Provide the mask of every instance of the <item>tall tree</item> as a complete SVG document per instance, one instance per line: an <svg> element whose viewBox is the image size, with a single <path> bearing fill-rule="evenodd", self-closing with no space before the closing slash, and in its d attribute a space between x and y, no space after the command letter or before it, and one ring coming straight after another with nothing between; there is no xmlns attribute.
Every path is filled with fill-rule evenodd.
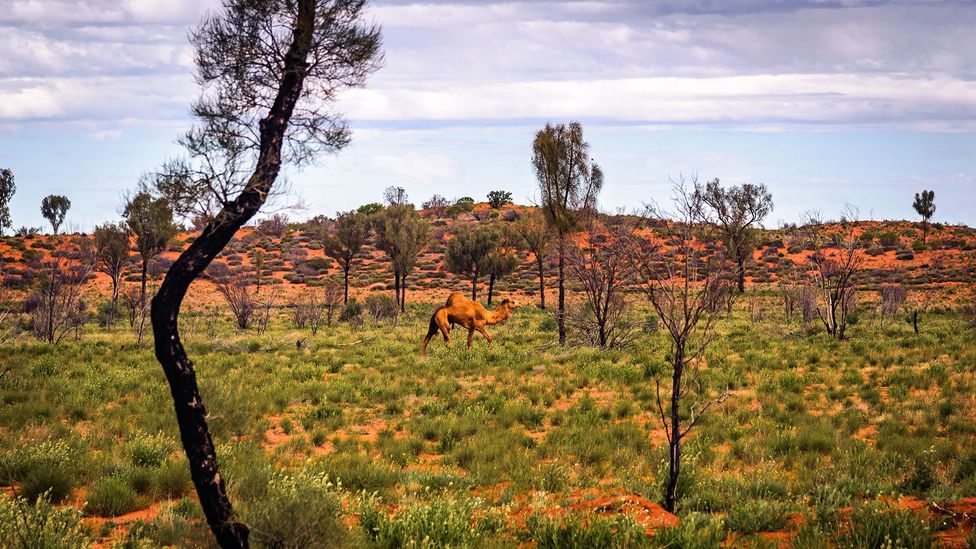
<svg viewBox="0 0 976 549"><path fill-rule="evenodd" d="M487 272L490 252L498 246L498 234L486 227L480 227L475 229L463 229L453 236L448 242L444 258L445 267L448 271L468 279L472 283L471 300L477 300L477 290L479 278Z"/></svg>
<svg viewBox="0 0 976 549"><path fill-rule="evenodd" d="M343 272L343 302L348 303L349 274L353 263L369 236L369 223L366 215L355 211L350 211L338 215L335 223L334 232L330 234L326 233L323 240L325 254L338 262Z"/></svg>
<svg viewBox="0 0 976 549"><path fill-rule="evenodd" d="M112 295L111 308L113 318L116 310L121 282L125 269L131 260L130 241L131 235L128 224L121 223L108 223L94 228L96 268L110 277L112 284Z"/></svg>
<svg viewBox="0 0 976 549"><path fill-rule="evenodd" d="M714 325L724 304L732 295L730 262L721 254L713 255L696 237L705 222L703 214L703 195L679 182L675 186L673 212L652 211L656 226L662 227L666 248L658 240L637 238L631 255L637 278L669 338L670 347L666 355L670 368L670 394L666 404L662 402L659 385L657 389L657 406L669 446L669 472L664 497L666 510L674 512L678 496L677 489L681 471L682 442L710 406L727 398L727 392L711 400L706 398L707 383L698 366L714 334Z"/></svg>
<svg viewBox="0 0 976 549"><path fill-rule="evenodd" d="M557 234L558 274L558 302L557 319L559 330L559 344L564 345L566 339L565 316L565 264L567 235L578 229L585 214L596 210L596 200L603 184L603 172L595 162L591 161L589 154L589 144L584 140L582 125L578 122L571 122L568 126L548 124L537 133L533 145L532 162L540 185L541 205L547 220Z"/></svg>
<svg viewBox="0 0 976 549"><path fill-rule="evenodd" d="M496 209L512 202L512 193L507 191L496 190L494 191L490 191L487 195L488 202L491 207Z"/></svg>
<svg viewBox="0 0 976 549"><path fill-rule="evenodd" d="M914 198L913 207L918 214L922 218L923 236L923 245L927 240L927 236L929 220L932 218L936 210L936 206L934 201L935 197L934 191L930 190L922 190L921 193L916 193Z"/></svg>
<svg viewBox="0 0 976 549"><path fill-rule="evenodd" d="M5 230L12 227L12 221L9 208L9 203L16 190L15 182L13 172L8 169L0 169L0 237Z"/></svg>
<svg viewBox="0 0 976 549"><path fill-rule="evenodd" d="M64 220L67 212L71 206L71 202L67 197L60 195L48 195L42 199L41 206L41 212L43 217L51 224L54 234L57 235L60 227Z"/></svg>
<svg viewBox="0 0 976 549"><path fill-rule="evenodd" d="M153 197L146 189L137 193L128 200L124 208L123 215L130 231L135 237L135 247L141 257L141 273L140 302L145 308L146 300L146 291L149 265L153 258L165 251L167 244L178 232L178 228L173 221L173 213L166 199Z"/></svg>
<svg viewBox="0 0 976 549"><path fill-rule="evenodd" d="M736 263L737 291L742 294L745 290L745 263L750 256L754 247L753 238L753 227L764 219L773 209L773 200L765 185L746 184L724 188L720 184L718 178L706 183L704 187L696 187L695 192L700 193L710 222L716 225L721 232L725 246Z"/></svg>
<svg viewBox="0 0 976 549"><path fill-rule="evenodd" d="M180 183L189 190L208 189L209 200L221 206L197 238L172 265L153 301L151 314L156 356L168 378L184 447L198 495L211 529L221 547L248 547L249 528L236 520L220 474L215 449L209 432L193 366L179 338L178 315L188 287L230 241L241 226L257 213L274 189L283 162L301 164L313 161L321 153L338 151L350 141L347 125L332 108L333 99L345 88L362 86L381 61L379 27L364 23L366 0L296 0L292 1L224 0L222 10L206 19L191 36L204 93L193 109L201 124L191 132L202 146L188 148L192 160L203 174L210 158L215 166L232 165L227 178L192 177ZM245 170L232 169L241 164Z"/></svg>
<svg viewBox="0 0 976 549"><path fill-rule="evenodd" d="M518 238L522 247L531 253L537 269L539 280L540 309L546 310L545 297L545 262L551 250L553 233L543 214L539 213L533 213L523 216L511 225L511 230Z"/></svg>
<svg viewBox="0 0 976 549"><path fill-rule="evenodd" d="M394 274L396 298L401 310L405 310L406 278L416 265L417 258L430 238L431 226L410 204L391 205L376 216L374 224L378 249L387 253L391 262L391 268Z"/></svg>

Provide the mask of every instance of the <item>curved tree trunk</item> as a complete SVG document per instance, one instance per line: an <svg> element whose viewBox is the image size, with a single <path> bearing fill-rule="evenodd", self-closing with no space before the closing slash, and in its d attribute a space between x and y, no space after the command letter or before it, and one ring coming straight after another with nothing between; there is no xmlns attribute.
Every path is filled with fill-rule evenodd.
<svg viewBox="0 0 976 549"><path fill-rule="evenodd" d="M240 195L224 207L190 246L172 265L152 302L151 317L155 343L155 354L165 373L170 387L183 446L189 462L193 481L208 523L219 545L225 548L248 547L249 528L236 520L218 468L216 452L206 421L206 411L199 393L193 364L187 355L179 337L178 318L182 302L191 283L211 262L233 237L239 228L256 214L265 201L280 171L283 139L295 105L301 94L307 63L306 58L311 47L315 16L314 0L300 0L292 41L285 57L282 77L274 103L268 114L260 123L260 149L256 168Z"/></svg>

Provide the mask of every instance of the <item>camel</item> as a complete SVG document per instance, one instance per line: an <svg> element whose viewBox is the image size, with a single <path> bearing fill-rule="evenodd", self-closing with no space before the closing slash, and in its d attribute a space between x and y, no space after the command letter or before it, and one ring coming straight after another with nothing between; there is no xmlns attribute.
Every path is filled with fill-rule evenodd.
<svg viewBox="0 0 976 549"><path fill-rule="evenodd" d="M467 348L471 349L474 332L476 331L482 334L490 345L493 339L491 335L485 330L485 326L497 324L506 320L512 315L512 311L520 306L515 299L504 299L494 311L490 311L476 301L469 300L461 292L454 292L448 298L446 304L435 311L430 320L428 332L422 343L422 355L426 355L427 344L440 331L443 336L446 346L450 344L450 335L451 327L456 324L468 329Z"/></svg>

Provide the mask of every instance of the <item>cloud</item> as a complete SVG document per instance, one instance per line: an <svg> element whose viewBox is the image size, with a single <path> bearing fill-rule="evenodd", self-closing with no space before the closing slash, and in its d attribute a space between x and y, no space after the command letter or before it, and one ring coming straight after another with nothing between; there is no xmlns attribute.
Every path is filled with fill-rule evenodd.
<svg viewBox="0 0 976 549"><path fill-rule="evenodd" d="M414 153L409 153L401 155L375 155L370 158L370 164L375 172L391 175L391 185L401 181L426 185L441 181L449 181L457 176L457 170L454 160L450 157L443 155L425 155Z"/></svg>

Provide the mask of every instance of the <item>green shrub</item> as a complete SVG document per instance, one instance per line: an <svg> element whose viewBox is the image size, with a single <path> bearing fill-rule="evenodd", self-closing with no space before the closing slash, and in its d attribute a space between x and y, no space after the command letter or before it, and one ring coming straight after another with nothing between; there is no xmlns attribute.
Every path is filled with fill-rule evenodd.
<svg viewBox="0 0 976 549"><path fill-rule="evenodd" d="M362 503L360 524L366 534L381 548L421 547L476 547L485 536L492 533L501 526L491 516L481 513L476 517L474 511L481 501L442 495L431 501L401 506L394 514L388 515L377 509L375 499L368 499Z"/></svg>
<svg viewBox="0 0 976 549"><path fill-rule="evenodd" d="M86 504L86 509L95 515L109 517L118 516L136 510L136 493L124 479L118 476L109 476L98 480L91 485Z"/></svg>
<svg viewBox="0 0 976 549"><path fill-rule="evenodd" d="M787 524L786 504L764 500L756 500L738 504L733 507L725 519L725 527L729 530L746 534L780 530Z"/></svg>
<svg viewBox="0 0 976 549"><path fill-rule="evenodd" d="M366 310L371 318L375 321L396 320L400 313L400 309L396 299L392 295L384 293L371 293L365 300L364 305Z"/></svg>
<svg viewBox="0 0 976 549"><path fill-rule="evenodd" d="M129 444L129 454L133 465L137 467L159 467L172 452L173 444L171 440L161 434L153 435L147 435L143 433L139 433Z"/></svg>
<svg viewBox="0 0 976 549"><path fill-rule="evenodd" d="M931 526L926 519L910 510L901 510L874 503L868 503L855 508L851 514L848 526L840 533L837 546L844 547L873 549L878 548L897 547L907 549L927 549L935 546L935 537Z"/></svg>
<svg viewBox="0 0 976 549"><path fill-rule="evenodd" d="M191 482L191 478L188 464L184 459L167 461L162 464L158 470L156 476L156 488L161 496L169 498L176 498L180 497L186 493Z"/></svg>
<svg viewBox="0 0 976 549"><path fill-rule="evenodd" d="M78 549L90 547L93 537L82 522L80 512L69 507L58 509L46 498L40 497L32 504L23 498L12 499L6 496L0 496L0 547L12 549Z"/></svg>
<svg viewBox="0 0 976 549"><path fill-rule="evenodd" d="M632 518L626 515L616 515L606 518L585 514L571 515L563 517L545 515L536 513L527 518L523 537L528 541L533 541L538 549L558 549L582 547L599 549L606 548L626 548L648 545L648 539L643 527Z"/></svg>
<svg viewBox="0 0 976 549"><path fill-rule="evenodd" d="M271 476L265 497L245 502L241 507L241 515L251 528L253 539L259 546L289 548L320 547L344 547L349 533L338 518L342 508L339 498L339 489L326 474L303 472L296 475L276 473Z"/></svg>
<svg viewBox="0 0 976 549"><path fill-rule="evenodd" d="M20 494L30 502L34 502L41 496L46 494L46 498L55 503L62 503L70 494L75 482L73 472L63 465L48 467L40 467L27 473L20 485Z"/></svg>
<svg viewBox="0 0 976 549"><path fill-rule="evenodd" d="M344 322L355 321L361 319L363 311L363 305L354 298L350 298L349 300L343 308L339 316L339 320Z"/></svg>
<svg viewBox="0 0 976 549"><path fill-rule="evenodd" d="M700 513L690 513L685 515L678 526L661 528L656 531L653 540L655 546L673 549L718 549L726 537L722 527L721 521Z"/></svg>

